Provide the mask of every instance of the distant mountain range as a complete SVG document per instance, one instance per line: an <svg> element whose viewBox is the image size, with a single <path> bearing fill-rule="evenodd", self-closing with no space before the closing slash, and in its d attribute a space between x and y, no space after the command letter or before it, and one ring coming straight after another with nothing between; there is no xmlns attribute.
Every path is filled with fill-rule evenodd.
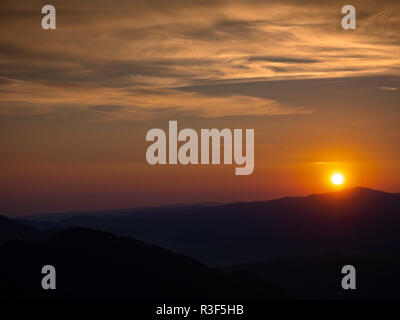
<svg viewBox="0 0 400 320"><path fill-rule="evenodd" d="M17 221L7 218L3 216L0 216L0 244L1 244L8 240L18 239L23 240L38 240L43 238L43 233L38 230L20 223Z"/></svg>
<svg viewBox="0 0 400 320"><path fill-rule="evenodd" d="M72 228L59 232L47 233L40 236L32 230L9 219L0 218L0 230L11 228L16 232L13 237L10 230L9 235L12 239L0 245L0 299L63 300L132 299L136 300L177 299L182 300L205 299L240 299L244 300L275 299L285 299L289 296L284 291L249 273L241 271L225 272L210 268L192 259L155 246L149 245L131 238L118 237L105 232L79 228ZM43 290L40 284L43 276L41 272L42 267L49 264L56 268L57 290ZM21 231L28 231L29 235L21 236ZM29 241L26 239L31 235L35 238ZM22 237L26 240L16 240Z"/></svg>
<svg viewBox="0 0 400 320"><path fill-rule="evenodd" d="M358 253L363 254L400 252L400 194L394 194L359 187L331 193L310 195L305 197L289 197L268 201L225 204L189 205L96 212L89 212L57 219L57 215L52 216L52 222L39 217L21 220L25 224L36 228L57 230L73 226L87 227L111 232L118 235L129 236L173 250L199 260L207 264L220 266L258 261L276 257L288 257L318 255L331 252L346 254Z"/></svg>
<svg viewBox="0 0 400 320"><path fill-rule="evenodd" d="M18 221L0 216L0 299L133 299L137 300L172 299L186 300L213 299L233 300L298 299L399 299L400 275L400 226L399 222L400 195L363 188L355 188L332 193L284 198L272 201L226 204L184 205L75 215L46 221L37 218ZM41 266L53 264L57 270L57 291L45 291L40 288ZM355 265L357 272L357 291L345 291L340 287L341 269L346 264ZM206 263L220 267L210 267L196 261L194 257ZM117 236L101 230L113 231Z"/></svg>

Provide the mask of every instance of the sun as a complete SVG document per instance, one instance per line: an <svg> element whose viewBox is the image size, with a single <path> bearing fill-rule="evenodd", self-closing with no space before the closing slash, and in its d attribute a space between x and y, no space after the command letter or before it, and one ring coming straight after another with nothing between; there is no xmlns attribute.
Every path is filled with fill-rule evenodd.
<svg viewBox="0 0 400 320"><path fill-rule="evenodd" d="M331 175L331 182L335 185L342 185L344 181L344 178L342 174L338 173Z"/></svg>

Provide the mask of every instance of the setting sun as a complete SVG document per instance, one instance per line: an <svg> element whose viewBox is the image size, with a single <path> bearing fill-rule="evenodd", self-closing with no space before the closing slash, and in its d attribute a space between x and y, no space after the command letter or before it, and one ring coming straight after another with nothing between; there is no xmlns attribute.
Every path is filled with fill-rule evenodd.
<svg viewBox="0 0 400 320"><path fill-rule="evenodd" d="M331 180L331 182L335 185L342 185L344 181L344 178L342 174L337 173L337 174L332 175Z"/></svg>

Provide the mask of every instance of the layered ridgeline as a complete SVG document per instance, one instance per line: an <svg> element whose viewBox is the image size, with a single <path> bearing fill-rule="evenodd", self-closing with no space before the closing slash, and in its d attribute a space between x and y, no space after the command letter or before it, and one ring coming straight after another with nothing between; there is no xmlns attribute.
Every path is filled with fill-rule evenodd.
<svg viewBox="0 0 400 320"><path fill-rule="evenodd" d="M358 187L332 193L311 195L304 197L290 197L269 201L245 203L220 204L182 205L151 208L141 208L100 212L38 216L33 219L25 219L23 223L40 228L63 228L69 226L83 226L112 232L119 235L129 236L170 249L194 258L211 265L227 265L257 261L277 257L306 256L323 254L328 252L343 253L359 253L363 254L400 252L400 195Z"/></svg>
<svg viewBox="0 0 400 320"><path fill-rule="evenodd" d="M34 228L30 227L11 219L5 217L0 215L0 245L6 241L15 239L26 240L34 240L43 239L44 234L38 230Z"/></svg>
<svg viewBox="0 0 400 320"><path fill-rule="evenodd" d="M63 231L50 230L43 232L24 226L13 220L2 218L0 222L1 230L8 230L7 237L14 240L6 240L0 247L0 299L109 299L172 300L179 299L207 301L211 299L239 301L274 299L389 299L399 298L400 276L398 272L400 265L400 254L363 255L327 255L299 258L279 258L247 264L237 265L221 269L210 268L192 259L152 245L126 237L118 237L105 232L76 227L66 227ZM343 290L340 285L343 276L340 272L343 265L353 264L357 271L357 290ZM41 272L42 266L52 264L56 269L57 290L43 290L40 284L43 276ZM28 231L25 235L20 231Z"/></svg>
<svg viewBox="0 0 400 320"><path fill-rule="evenodd" d="M100 298L153 299L231 299L235 298L246 299L291 298L310 299L399 298L400 236L399 218L400 196L363 188L356 188L333 193L281 199L262 202L227 204L206 203L199 205L181 205L152 208L141 208L82 214L56 214L17 221L0 216L0 248L0 298L56 298L93 299ZM57 268L57 291L45 291L40 288L41 268L48 263ZM341 268L347 264L354 265L357 271L357 290L346 291L341 288ZM115 236L106 232L87 229L81 226L112 231L121 235L129 235L147 242L143 242L129 237ZM211 268L187 256L196 257L209 264L231 265L225 268ZM174 249L174 252L147 243L151 243Z"/></svg>
<svg viewBox="0 0 400 320"><path fill-rule="evenodd" d="M161 299L165 300L182 299L273 299L289 297L283 290L245 272L228 272L212 269L192 259L152 245L130 238L117 237L109 233L81 228L71 228L58 232L44 234L38 239L38 232L25 235L23 240L18 240L21 236L16 222L8 219L0 219L0 227L4 230L10 227L17 231L14 235L9 231L8 237L15 240L7 240L0 247L0 299L112 299ZM56 270L56 290L43 290L41 286L43 275L41 271L44 265L53 265ZM19 224L20 229L30 230Z"/></svg>

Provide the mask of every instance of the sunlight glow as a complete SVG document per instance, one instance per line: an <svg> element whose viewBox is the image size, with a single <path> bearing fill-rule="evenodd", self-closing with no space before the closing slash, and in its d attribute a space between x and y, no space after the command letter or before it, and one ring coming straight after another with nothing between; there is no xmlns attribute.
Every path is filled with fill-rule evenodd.
<svg viewBox="0 0 400 320"><path fill-rule="evenodd" d="M334 185L342 185L344 181L344 178L342 174L337 173L333 175L332 174L331 181Z"/></svg>

